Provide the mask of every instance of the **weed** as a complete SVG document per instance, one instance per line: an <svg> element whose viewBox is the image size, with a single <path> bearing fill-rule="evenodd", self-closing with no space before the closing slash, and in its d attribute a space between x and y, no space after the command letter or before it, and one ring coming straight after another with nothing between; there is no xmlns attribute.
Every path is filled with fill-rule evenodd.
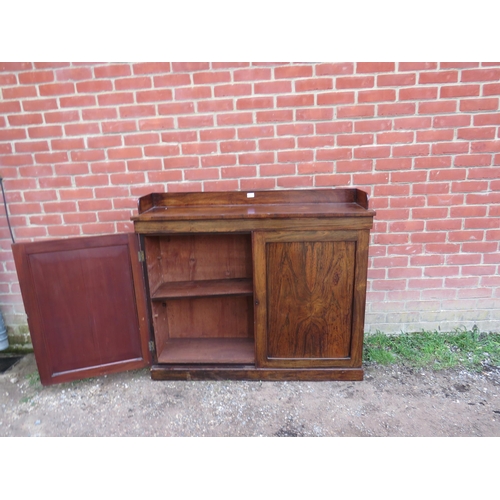
<svg viewBox="0 0 500 500"><path fill-rule="evenodd" d="M486 366L500 366L500 333L480 333L476 327L471 330L461 329L448 333L425 331L414 333L404 333L397 335L386 335L378 331L374 334L365 336L364 357L366 361L385 365L392 364L403 364L415 367L427 367L435 369L462 368L481 372Z"/></svg>
<svg viewBox="0 0 500 500"><path fill-rule="evenodd" d="M26 377L28 381L30 386L34 386L40 384L40 377L38 372L36 371L27 375L27 377Z"/></svg>

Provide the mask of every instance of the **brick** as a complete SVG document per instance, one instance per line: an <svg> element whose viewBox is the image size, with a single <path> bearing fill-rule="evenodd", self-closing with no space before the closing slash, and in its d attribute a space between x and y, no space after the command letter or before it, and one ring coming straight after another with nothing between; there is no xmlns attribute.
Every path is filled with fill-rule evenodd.
<svg viewBox="0 0 500 500"><path fill-rule="evenodd" d="M24 129L7 129L5 130L0 130L0 141L10 141L20 139L25 139L26 137L26 133Z"/></svg>
<svg viewBox="0 0 500 500"><path fill-rule="evenodd" d="M395 63L391 62L358 62L356 65L356 73L373 73L386 72L390 72L395 70Z"/></svg>
<svg viewBox="0 0 500 500"><path fill-rule="evenodd" d="M45 122L48 123L63 123L76 121L80 121L80 116L79 111L75 110L70 110L66 111L44 112Z"/></svg>
<svg viewBox="0 0 500 500"><path fill-rule="evenodd" d="M306 135L310 135L314 133L314 124L304 123L297 124L294 123L290 124L277 125L277 136L290 135L295 136ZM321 133L329 133L327 132L318 132Z"/></svg>
<svg viewBox="0 0 500 500"><path fill-rule="evenodd" d="M104 161L102 162L95 162L91 164L91 169L92 173L96 174L103 173L122 173L126 172L126 165L125 161Z"/></svg>
<svg viewBox="0 0 500 500"><path fill-rule="evenodd" d="M352 150L349 148L328 148L324 149L316 149L316 160L322 161L323 160L331 161L340 160L346 160L352 158ZM307 161L305 158L303 161Z"/></svg>
<svg viewBox="0 0 500 500"><path fill-rule="evenodd" d="M242 69L234 70L233 77L235 82L246 81L271 80L271 69L267 68L249 68L247 69Z"/></svg>
<svg viewBox="0 0 500 500"><path fill-rule="evenodd" d="M415 103L393 103L391 104L379 104L377 107L377 116L392 116L414 114L415 112Z"/></svg>
<svg viewBox="0 0 500 500"><path fill-rule="evenodd" d="M23 72L18 75L19 81L20 84L29 85L52 82L54 81L54 72L49 70L47 71L43 71ZM16 83L14 77L14 84Z"/></svg>
<svg viewBox="0 0 500 500"><path fill-rule="evenodd" d="M349 62L345 63L329 63L317 64L315 67L315 73L317 76L328 75L345 75L354 73L354 64Z"/></svg>
<svg viewBox="0 0 500 500"><path fill-rule="evenodd" d="M212 92L211 87L207 86L199 86L197 87L191 87L179 88L175 89L175 99L179 100L204 99L212 97Z"/></svg>
<svg viewBox="0 0 500 500"><path fill-rule="evenodd" d="M246 127L242 128L238 128L237 133L239 139L247 139L269 137L274 137L274 126L270 125L263 125L265 126ZM234 129L227 129L232 131L233 133L228 139L233 138L234 136Z"/></svg>
<svg viewBox="0 0 500 500"><path fill-rule="evenodd" d="M55 165L55 171L56 175L85 175L89 173L89 167L87 163L79 163L71 162L73 163L59 164Z"/></svg>
<svg viewBox="0 0 500 500"><path fill-rule="evenodd" d="M500 95L500 83L495 83L491 84L484 84L483 87L483 94L484 96L495 95Z"/></svg>
<svg viewBox="0 0 500 500"><path fill-rule="evenodd" d="M432 149L431 151L433 155L447 154L448 155L453 154L468 153L469 149L469 142L442 142L438 143L432 144Z"/></svg>
<svg viewBox="0 0 500 500"><path fill-rule="evenodd" d="M31 141L27 142L15 142L15 152L18 153L41 152L49 150L49 143L46 141Z"/></svg>
<svg viewBox="0 0 500 500"><path fill-rule="evenodd" d="M464 180L466 176L467 169L448 169L446 170L433 170L429 172L429 181L451 181Z"/></svg>
<svg viewBox="0 0 500 500"><path fill-rule="evenodd" d="M276 184L275 179L267 178L268 179L258 178L256 179L240 179L240 186L241 190L247 191L256 190L269 190L274 189Z"/></svg>
<svg viewBox="0 0 500 500"><path fill-rule="evenodd" d="M461 97L471 97L480 95L480 85L458 85L456 86L445 86L441 87L440 92L440 98Z"/></svg>
<svg viewBox="0 0 500 500"><path fill-rule="evenodd" d="M257 119L257 123L275 122L292 121L293 119L293 110L274 110L272 111L261 111L256 113Z"/></svg>
<svg viewBox="0 0 500 500"><path fill-rule="evenodd" d="M120 118L129 118L142 117L153 116L157 113L154 105L135 105L133 106L123 106L119 108Z"/></svg>
<svg viewBox="0 0 500 500"><path fill-rule="evenodd" d="M202 167L210 167L223 166L236 165L236 155L226 154L227 155L222 155L202 156L201 161Z"/></svg>
<svg viewBox="0 0 500 500"><path fill-rule="evenodd" d="M361 147L354 150L354 158L386 158L390 156L391 148L388 146L374 146L372 147Z"/></svg>
<svg viewBox="0 0 500 500"><path fill-rule="evenodd" d="M202 183L200 182L184 182L180 183L173 183L168 185L168 188L169 192L186 192L201 191L202 189Z"/></svg>
<svg viewBox="0 0 500 500"><path fill-rule="evenodd" d="M122 90L143 89L152 88L152 82L150 77L132 77L130 78L115 79L114 85L116 90ZM103 88L102 91L111 90L107 88ZM106 80L102 80L103 82Z"/></svg>
<svg viewBox="0 0 500 500"><path fill-rule="evenodd" d="M420 156L425 156L429 155L430 149L430 144L416 144L414 145L409 145L393 146L392 151L392 156L396 157L413 156L411 157Z"/></svg>
<svg viewBox="0 0 500 500"><path fill-rule="evenodd" d="M70 62L35 62L34 65L36 69L42 69L53 68L66 67L70 66Z"/></svg>
<svg viewBox="0 0 500 500"><path fill-rule="evenodd" d="M317 95L317 105L328 105L349 104L353 104L355 101L355 92L332 92L330 93L322 93ZM360 99L359 102L365 102ZM278 101L279 103L280 98L279 96Z"/></svg>
<svg viewBox="0 0 500 500"><path fill-rule="evenodd" d="M439 71L435 72L423 72L419 73L419 84L447 83L454 83L458 81L458 71Z"/></svg>
<svg viewBox="0 0 500 500"><path fill-rule="evenodd" d="M278 151L278 161L286 163L289 162L297 162L312 161L314 158L314 154L312 150L295 150L291 151Z"/></svg>
<svg viewBox="0 0 500 500"><path fill-rule="evenodd" d="M451 167L451 157L443 156L438 157L420 158L415 158L415 162L414 166L418 169L418 168L427 169L436 168Z"/></svg>
<svg viewBox="0 0 500 500"><path fill-rule="evenodd" d="M432 99L436 99L438 95L438 87L412 87L408 88L400 89L399 94L399 100L415 100Z"/></svg>
<svg viewBox="0 0 500 500"><path fill-rule="evenodd" d="M492 68L488 69L467 69L462 71L461 76L461 81L464 82L489 81L496 81L500 80L500 68Z"/></svg>
<svg viewBox="0 0 500 500"><path fill-rule="evenodd" d="M467 204L496 204L500 203L500 192L490 192L483 194L484 193L478 194L466 194L466 200Z"/></svg>
<svg viewBox="0 0 500 500"><path fill-rule="evenodd" d="M129 171L137 171L158 170L162 170L162 159L141 159L139 160L131 160L127 161L127 164Z"/></svg>
<svg viewBox="0 0 500 500"><path fill-rule="evenodd" d="M62 127L58 125L54 125L50 126L30 127L28 129L28 134L30 138L41 138L58 137L62 137Z"/></svg>
<svg viewBox="0 0 500 500"><path fill-rule="evenodd" d="M460 111L497 111L499 108L499 102L498 98L487 98L483 99L468 99L460 101Z"/></svg>
<svg viewBox="0 0 500 500"><path fill-rule="evenodd" d="M346 135L337 135L337 146L348 146L365 145L369 145L373 144L374 140L374 134L350 134Z"/></svg>
<svg viewBox="0 0 500 500"><path fill-rule="evenodd" d="M82 119L86 121L96 121L114 119L118 118L116 108L109 108L103 107L105 108L83 109L82 112Z"/></svg>
<svg viewBox="0 0 500 500"><path fill-rule="evenodd" d="M400 62L398 65L398 71L413 71L428 70L437 69L437 63L433 62Z"/></svg>
<svg viewBox="0 0 500 500"><path fill-rule="evenodd" d="M336 172L342 173L365 172L372 172L373 168L373 164L372 160L351 160L347 161L336 161Z"/></svg>
<svg viewBox="0 0 500 500"><path fill-rule="evenodd" d="M470 217L482 217L486 216L487 208L484 206L465 206L461 207L450 207L450 217L454 218L455 217L461 217L465 218Z"/></svg>
<svg viewBox="0 0 500 500"><path fill-rule="evenodd" d="M300 148L311 148L330 147L335 145L335 136L315 136L309 137L299 137L297 140L297 146ZM289 149L294 147L293 145L288 147L278 148L276 149ZM286 138L293 144L294 141L293 138ZM262 147L259 148L262 149Z"/></svg>
<svg viewBox="0 0 500 500"><path fill-rule="evenodd" d="M136 63L132 65L134 75L135 74L142 74L159 73L170 72L171 66L169 62L144 62L140 63Z"/></svg>
<svg viewBox="0 0 500 500"><path fill-rule="evenodd" d="M473 122L474 126L495 125L500 125L500 113L490 113L488 114L476 114L475 113Z"/></svg>
<svg viewBox="0 0 500 500"><path fill-rule="evenodd" d="M92 95L74 95L76 96L62 97L59 98L60 105L62 108L73 107L90 107L96 105L96 96ZM56 103L56 105L45 108L46 109L57 109L57 102L54 98L54 100L47 100L48 102L52 101Z"/></svg>
<svg viewBox="0 0 500 500"><path fill-rule="evenodd" d="M276 176L291 175L295 173L295 164L269 164L267 165L261 165L259 169L260 175L265 176Z"/></svg>
<svg viewBox="0 0 500 500"><path fill-rule="evenodd" d="M127 64L109 64L105 66L100 66L94 67L94 72L95 78L111 78L123 76L131 76L131 67Z"/></svg>
<svg viewBox="0 0 500 500"><path fill-rule="evenodd" d="M246 153L238 155L238 161L240 165L266 164L274 163L274 152L263 152L261 153Z"/></svg>
<svg viewBox="0 0 500 500"><path fill-rule="evenodd" d="M125 145L129 146L140 145L157 144L160 138L158 133L144 133L140 134L125 135L124 137ZM121 137L112 136L106 139L118 140L116 144L110 144L110 146L116 145L117 146L121 145Z"/></svg>
<svg viewBox="0 0 500 500"><path fill-rule="evenodd" d="M486 166L491 165L492 159L492 155L484 154L483 155L477 154L475 155L470 154L466 155L459 155L455 157L454 164L456 166L462 166L466 167L477 166Z"/></svg>
<svg viewBox="0 0 500 500"><path fill-rule="evenodd" d="M2 94L4 99L14 99L30 97L37 97L37 88L34 86L20 86L16 87L7 88L5 86L2 90ZM47 94L41 93L42 96Z"/></svg>
<svg viewBox="0 0 500 500"><path fill-rule="evenodd" d="M376 89L378 90L358 91L358 103L374 102L395 101L396 99L396 91L393 89Z"/></svg>
<svg viewBox="0 0 500 500"><path fill-rule="evenodd" d="M464 229L496 229L500 228L500 218L487 217L489 218L469 218L464 221Z"/></svg>
<svg viewBox="0 0 500 500"><path fill-rule="evenodd" d="M197 104L197 111L201 113L213 112L226 111L234 111L234 106L233 99L218 99L216 100L199 101L195 104Z"/></svg>
<svg viewBox="0 0 500 500"><path fill-rule="evenodd" d="M172 72L188 72L201 71L210 69L210 63L206 62L172 62Z"/></svg>
<svg viewBox="0 0 500 500"><path fill-rule="evenodd" d="M14 167L24 165L29 165L33 164L33 158L31 154L17 154L9 155L5 154L0 156L0 166L10 166Z"/></svg>
<svg viewBox="0 0 500 500"><path fill-rule="evenodd" d="M192 84L191 77L188 73L184 74L172 74L157 76L154 77L154 87L160 87L164 86L169 87L184 86L188 86Z"/></svg>
<svg viewBox="0 0 500 500"><path fill-rule="evenodd" d="M429 114L448 113L452 113L456 112L457 106L457 101L438 101L434 102L420 102L418 105L418 114Z"/></svg>
<svg viewBox="0 0 500 500"><path fill-rule="evenodd" d="M56 79L59 81L70 81L87 80L93 78L93 74L91 69L86 67L72 67L68 68L64 68L55 70Z"/></svg>
<svg viewBox="0 0 500 500"><path fill-rule="evenodd" d="M463 204L464 198L464 194L442 194L432 195L430 193L427 197L427 207L439 206L443 206L447 207L455 205L459 205Z"/></svg>
<svg viewBox="0 0 500 500"><path fill-rule="evenodd" d="M375 106L371 105L357 105L353 106L341 106L337 108L337 118L366 117L373 117L375 113Z"/></svg>
<svg viewBox="0 0 500 500"><path fill-rule="evenodd" d="M441 219L446 218L447 214L447 208L435 207L428 208L416 208L412 209L412 215L413 219Z"/></svg>
<svg viewBox="0 0 500 500"><path fill-rule="evenodd" d="M199 131L201 141L206 141L227 140L234 139L236 134L235 129L233 128L215 128L217 129L201 130Z"/></svg>
<svg viewBox="0 0 500 500"><path fill-rule="evenodd" d="M200 161L197 156L192 157L186 156L182 156L180 157L174 157L164 158L163 163L165 168L185 168L200 167Z"/></svg>
<svg viewBox="0 0 500 500"><path fill-rule="evenodd" d="M238 189L238 180L209 180L203 182L204 190L207 191L229 191Z"/></svg>
<svg viewBox="0 0 500 500"><path fill-rule="evenodd" d="M311 77L313 73L313 68L310 66L302 66L292 65L290 66L278 67L274 69L274 75L276 79L291 78L298 78Z"/></svg>
<svg viewBox="0 0 500 500"><path fill-rule="evenodd" d="M254 94L283 94L292 92L292 85L291 81L271 81L269 82L259 82L254 84Z"/></svg>
<svg viewBox="0 0 500 500"><path fill-rule="evenodd" d="M273 108L273 97L252 97L250 98L243 98L237 99L236 104L236 108L239 110L266 108Z"/></svg>
<svg viewBox="0 0 500 500"><path fill-rule="evenodd" d="M195 109L194 108L194 102L174 102L172 103L162 104L158 106L158 110L159 114L165 115L186 114L194 113Z"/></svg>
<svg viewBox="0 0 500 500"><path fill-rule="evenodd" d="M180 154L179 145L170 145L164 144L166 145L162 145L144 146L144 154L146 157L155 156L165 157L166 156L176 156Z"/></svg>
<svg viewBox="0 0 500 500"><path fill-rule="evenodd" d="M101 94L96 97L100 106L111 106L123 104L130 104L134 102L134 94L131 92L116 92L109 94Z"/></svg>
<svg viewBox="0 0 500 500"><path fill-rule="evenodd" d="M93 222L97 222L97 217L95 213L69 213L63 214L64 224L79 224Z"/></svg>
<svg viewBox="0 0 500 500"><path fill-rule="evenodd" d="M444 232L459 230L462 228L462 219L446 219L444 220L429 220L425 222L425 226L427 231L446 231Z"/></svg>
<svg viewBox="0 0 500 500"><path fill-rule="evenodd" d="M105 148L112 147L121 146L122 142L121 136L98 136L94 137L87 137L87 144L89 148Z"/></svg>
<svg viewBox="0 0 500 500"><path fill-rule="evenodd" d="M407 170L405 171L395 171L391 172L390 177L390 183L410 183L412 184L420 182L426 182L427 178L427 173L424 171Z"/></svg>
<svg viewBox="0 0 500 500"><path fill-rule="evenodd" d="M223 72L211 71L206 72L193 73L193 81L195 85L204 84L223 83L231 81L231 74L227 71Z"/></svg>
<svg viewBox="0 0 500 500"><path fill-rule="evenodd" d="M107 153L110 160L115 160L135 158L142 158L143 154L142 152L142 148L138 147L124 147L120 148L116 148L108 149Z"/></svg>
<svg viewBox="0 0 500 500"><path fill-rule="evenodd" d="M490 168L468 168L468 174L467 179L496 179L500 178L500 168L494 168L488 167ZM487 157L482 161L487 162Z"/></svg>
<svg viewBox="0 0 500 500"><path fill-rule="evenodd" d="M96 161L105 160L106 157L104 151L100 150L85 150L81 151L71 151L71 161L80 161L82 162L87 161Z"/></svg>
<svg viewBox="0 0 500 500"><path fill-rule="evenodd" d="M12 74L0 74L0 87L15 85L17 84L17 80L16 75Z"/></svg>
<svg viewBox="0 0 500 500"><path fill-rule="evenodd" d="M251 84L245 84L239 83L241 84L219 85L214 86L214 96L217 97L236 96L247 95L251 94L252 90Z"/></svg>
<svg viewBox="0 0 500 500"><path fill-rule="evenodd" d="M384 159L376 159L376 170L394 170L411 169L412 162L411 158L403 159L405 158L388 158ZM388 186L377 186L380 188L385 188ZM398 188L403 189L399 185ZM355 154L356 157L356 151Z"/></svg>
<svg viewBox="0 0 500 500"><path fill-rule="evenodd" d="M113 90L113 84L111 80L91 80L87 81L83 81L76 84L76 89L78 93L93 93L104 92Z"/></svg>
<svg viewBox="0 0 500 500"><path fill-rule="evenodd" d="M72 138L70 139L55 139L51 141L51 148L54 150L61 150L82 149L85 147L84 138Z"/></svg>
<svg viewBox="0 0 500 500"><path fill-rule="evenodd" d="M239 167L235 166L227 167L221 169L222 178L234 178L255 177L256 175L256 167L250 166Z"/></svg>
<svg viewBox="0 0 500 500"><path fill-rule="evenodd" d="M9 115L8 120L10 126L14 126L35 125L43 123L43 119L41 114L37 113L38 114L31 114Z"/></svg>
<svg viewBox="0 0 500 500"><path fill-rule="evenodd" d="M93 197L93 190L89 188L80 188L76 189L63 189L59 190L59 193L61 200L72 200L89 199Z"/></svg>
<svg viewBox="0 0 500 500"><path fill-rule="evenodd" d="M156 171L147 173L149 183L150 182L178 182L182 181L182 170L169 170L167 171Z"/></svg>
<svg viewBox="0 0 500 500"><path fill-rule="evenodd" d="M213 115L197 115L195 116L180 117L176 120L178 120L178 128L188 128L209 127L214 125L213 120Z"/></svg>
<svg viewBox="0 0 500 500"><path fill-rule="evenodd" d="M414 132L381 132L376 135L377 144L390 144L405 143L409 143L413 142L414 138ZM374 137L370 133L369 137Z"/></svg>
<svg viewBox="0 0 500 500"><path fill-rule="evenodd" d="M314 174L332 174L334 171L334 162L310 162L306 163L297 163L297 171L299 175Z"/></svg>
<svg viewBox="0 0 500 500"><path fill-rule="evenodd" d="M457 134L458 139L468 140L491 139L495 139L496 127L483 127L473 128L469 127L462 129L458 129Z"/></svg>
<svg viewBox="0 0 500 500"><path fill-rule="evenodd" d="M39 99L35 100L23 100L22 105L24 111L28 112L32 111L36 111L53 110L58 108L57 99ZM19 104L13 100L12 102L5 102L5 104ZM61 98L61 102L64 98Z"/></svg>
<svg viewBox="0 0 500 500"><path fill-rule="evenodd" d="M47 163L60 163L68 161L68 157L67 152L61 152L43 153L36 153L35 158L36 162L40 164Z"/></svg>
<svg viewBox="0 0 500 500"><path fill-rule="evenodd" d="M79 176L75 178L75 183L77 187L86 187L105 186L109 184L109 180L108 175L101 174L99 175L95 175Z"/></svg>
<svg viewBox="0 0 500 500"><path fill-rule="evenodd" d="M64 130L66 135L85 135L96 134L100 133L99 125L96 123L76 123L72 124L68 124L64 126ZM103 125L103 132L104 130L104 124Z"/></svg>
<svg viewBox="0 0 500 500"><path fill-rule="evenodd" d="M451 116L438 116L433 118L433 127L437 128L458 127L462 127L470 125L470 115L453 115Z"/></svg>
<svg viewBox="0 0 500 500"><path fill-rule="evenodd" d="M221 153L226 153L246 151L255 151L256 147L255 141L245 140L247 141L239 141L221 142L220 147Z"/></svg>
<svg viewBox="0 0 500 500"><path fill-rule="evenodd" d="M333 89L333 78L310 78L312 79L301 80L295 81L295 92L304 92L322 90L328 90Z"/></svg>
<svg viewBox="0 0 500 500"><path fill-rule="evenodd" d="M406 86L415 85L416 81L416 74L412 73L406 74L397 74L377 75L377 87L396 86Z"/></svg>
<svg viewBox="0 0 500 500"><path fill-rule="evenodd" d="M171 89L159 89L154 90L136 91L136 97L137 103L155 102L159 102L172 100L173 96Z"/></svg>
<svg viewBox="0 0 500 500"><path fill-rule="evenodd" d="M318 121L333 120L333 108L310 108L308 109L297 109L295 113L296 113L296 119L299 121ZM340 114L342 109L343 108L339 108L338 112L338 116L342 117ZM259 115L258 117L257 117L259 122Z"/></svg>
<svg viewBox="0 0 500 500"><path fill-rule="evenodd" d="M356 121L355 124L355 132L375 132L391 130L392 128L392 120L386 119L384 120L378 120Z"/></svg>
<svg viewBox="0 0 500 500"><path fill-rule="evenodd" d="M9 207L10 213L11 215L15 215L34 214L41 213L41 203L11 203Z"/></svg>
<svg viewBox="0 0 500 500"><path fill-rule="evenodd" d="M454 138L454 129L440 129L438 130L420 130L416 132L416 138L417 142L431 142L452 141Z"/></svg>
<svg viewBox="0 0 500 500"><path fill-rule="evenodd" d="M195 143L182 143L182 155L196 155L213 154L218 152L218 148L217 143L213 142L199 142Z"/></svg>
<svg viewBox="0 0 500 500"><path fill-rule="evenodd" d="M354 76L350 77L349 76L341 77L336 77L336 89L365 88L373 87L375 80L373 76Z"/></svg>
<svg viewBox="0 0 500 500"><path fill-rule="evenodd" d="M139 120L139 130L143 131L146 130L153 130L174 129L174 122L173 118L167 117L169 118L155 118L145 119Z"/></svg>
<svg viewBox="0 0 500 500"><path fill-rule="evenodd" d="M304 187L313 187L313 176L292 176L290 177L279 177L277 180L277 186L287 188Z"/></svg>
<svg viewBox="0 0 500 500"><path fill-rule="evenodd" d="M488 152L500 152L500 140L495 141L479 141L471 143L471 153Z"/></svg>
<svg viewBox="0 0 500 500"><path fill-rule="evenodd" d="M186 180L191 180L189 181L197 180L220 179L220 168L197 168L195 169L191 169L186 171L184 175Z"/></svg>

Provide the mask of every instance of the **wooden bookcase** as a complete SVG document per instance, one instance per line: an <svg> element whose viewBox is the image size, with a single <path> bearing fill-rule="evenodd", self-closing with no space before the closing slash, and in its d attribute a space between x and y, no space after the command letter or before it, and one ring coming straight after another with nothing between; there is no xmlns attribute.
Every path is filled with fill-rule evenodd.
<svg viewBox="0 0 500 500"><path fill-rule="evenodd" d="M140 198L138 214L133 220L136 235L114 235L13 245L14 254L42 383L47 384L148 365L153 379L362 380L362 354L369 234L375 212L369 209L367 194L355 188L347 189L202 193L154 193ZM90 300L104 285L107 294ZM82 309L95 318L88 322ZM122 318L114 326L117 313Z"/></svg>

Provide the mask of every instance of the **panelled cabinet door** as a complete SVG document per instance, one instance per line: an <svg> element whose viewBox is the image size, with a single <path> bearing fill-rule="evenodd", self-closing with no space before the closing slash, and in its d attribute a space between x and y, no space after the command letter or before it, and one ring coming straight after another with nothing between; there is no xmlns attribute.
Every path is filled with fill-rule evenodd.
<svg viewBox="0 0 500 500"><path fill-rule="evenodd" d="M364 319L369 230L340 230L335 231L286 231L256 232L253 237L254 259L256 362L258 367L288 368L361 367Z"/></svg>
<svg viewBox="0 0 500 500"><path fill-rule="evenodd" d="M13 251L23 299L28 318L29 327L42 384L46 385L143 367L151 363L148 347L148 320L142 268L138 258L139 244L137 234L120 234L116 235L14 244Z"/></svg>

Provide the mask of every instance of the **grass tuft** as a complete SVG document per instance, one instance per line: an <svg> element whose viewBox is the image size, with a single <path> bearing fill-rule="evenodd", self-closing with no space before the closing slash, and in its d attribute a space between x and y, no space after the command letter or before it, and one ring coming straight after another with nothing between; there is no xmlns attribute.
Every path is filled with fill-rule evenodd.
<svg viewBox="0 0 500 500"><path fill-rule="evenodd" d="M476 327L471 330L461 329L448 333L425 331L414 333L404 333L397 335L387 335L380 332L365 336L364 349L364 360L384 365L395 364L401 364L417 368L422 367L435 369L460 368L475 371L481 371L488 367L500 367L500 333L480 333Z"/></svg>

